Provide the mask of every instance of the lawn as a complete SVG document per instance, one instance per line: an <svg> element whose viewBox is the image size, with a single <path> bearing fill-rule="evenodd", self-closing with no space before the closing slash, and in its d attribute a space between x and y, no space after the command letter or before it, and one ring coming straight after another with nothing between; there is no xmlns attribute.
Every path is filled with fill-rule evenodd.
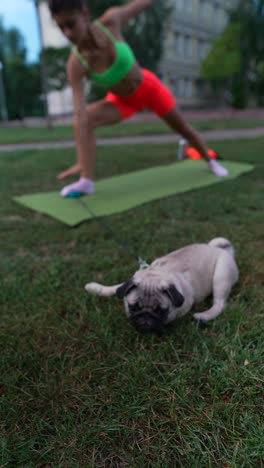
<svg viewBox="0 0 264 468"><path fill-rule="evenodd" d="M130 249L148 261L191 242L203 242L220 235L230 238L235 246L240 273L240 280L229 300L224 314L204 328L192 320L191 314L170 327L164 336L140 335L128 325L120 302L115 298L103 299L86 295L83 284L94 279L110 284L127 279L137 267L134 261L95 220L74 229L22 207L11 200L14 195L58 189L63 185L55 180L56 173L72 162L73 150L32 151L0 154L1 219L0 332L1 359L0 364L1 433L0 466L7 467L195 467L199 468L263 466L264 452L263 398L264 350L263 304L264 256L264 162L263 158L264 138L239 141L214 142L214 147L228 159L253 163L257 166L254 171L232 181L160 200L103 220L129 245ZM176 160L175 144L117 147L98 147L97 179Z"/></svg>
<svg viewBox="0 0 264 468"><path fill-rule="evenodd" d="M47 127L0 127L0 144L7 144L52 141L63 141L73 139L73 130L71 126L55 126L49 130ZM112 126L100 128L96 132L98 137L107 137L152 135L173 133L164 122L158 120L154 122L139 122L141 123L132 122L122 123ZM260 119L258 120L240 120L226 119L224 120L218 120L191 122L194 127L199 130L231 129L264 127L264 121Z"/></svg>

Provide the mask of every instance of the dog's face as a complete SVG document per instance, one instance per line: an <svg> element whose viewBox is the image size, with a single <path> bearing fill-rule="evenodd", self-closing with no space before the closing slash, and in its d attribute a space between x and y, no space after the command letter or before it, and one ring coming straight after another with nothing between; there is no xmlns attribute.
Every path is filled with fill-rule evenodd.
<svg viewBox="0 0 264 468"><path fill-rule="evenodd" d="M167 282L161 279L159 275L152 274L144 270L136 272L133 278L125 282L117 289L116 293L117 297L124 300L125 310L130 323L139 331L144 332L149 332L153 331L158 333L162 332L166 324L174 320L177 315L177 310L184 304L184 298L173 283Z"/></svg>

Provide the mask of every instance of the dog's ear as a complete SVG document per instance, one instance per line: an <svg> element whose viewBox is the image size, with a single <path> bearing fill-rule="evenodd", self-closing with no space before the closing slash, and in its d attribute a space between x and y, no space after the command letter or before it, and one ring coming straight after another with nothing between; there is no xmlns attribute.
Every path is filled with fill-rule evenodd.
<svg viewBox="0 0 264 468"><path fill-rule="evenodd" d="M136 287L136 286L134 283L132 278L125 282L120 286L118 288L116 291L116 295L119 299L123 299L131 290L132 289Z"/></svg>
<svg viewBox="0 0 264 468"><path fill-rule="evenodd" d="M177 289L173 284L172 284L162 290L169 296L169 297L175 307L180 307L182 306L184 302L184 298L183 296Z"/></svg>

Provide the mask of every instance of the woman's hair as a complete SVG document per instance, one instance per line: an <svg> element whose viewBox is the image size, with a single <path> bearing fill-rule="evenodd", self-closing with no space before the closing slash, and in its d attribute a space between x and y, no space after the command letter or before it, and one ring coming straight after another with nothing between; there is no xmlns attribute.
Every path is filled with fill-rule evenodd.
<svg viewBox="0 0 264 468"><path fill-rule="evenodd" d="M81 10L86 7L87 7L87 3L86 0L48 0L48 3L50 11L52 15L52 16L62 12L63 11L70 11Z"/></svg>

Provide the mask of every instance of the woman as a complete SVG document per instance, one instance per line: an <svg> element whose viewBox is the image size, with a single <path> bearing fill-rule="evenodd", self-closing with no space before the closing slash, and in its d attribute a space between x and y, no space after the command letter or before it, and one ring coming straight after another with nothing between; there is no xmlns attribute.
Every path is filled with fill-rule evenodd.
<svg viewBox="0 0 264 468"><path fill-rule="evenodd" d="M128 118L137 112L145 108L149 108L161 118L173 129L184 137L193 146L199 151L213 173L218 176L225 176L229 173L223 166L208 157L207 148L196 131L187 124L176 105L176 99L172 94L154 74L147 70L140 67L129 45L125 42L121 31L123 26L129 21L151 6L154 0L134 0L123 6L110 8L96 21L92 22L85 0L49 0L49 6L52 16L63 33L73 45L72 52L68 61L67 68L68 79L72 89L74 105L74 127L77 149L77 164L60 174L57 178L61 179L78 172L82 174L78 181L63 188L61 195L65 197L81 194L90 194L94 193L93 177L96 153L95 129L100 126L113 124ZM87 106L85 100L83 78L91 79L105 87L108 91L105 98Z"/></svg>

